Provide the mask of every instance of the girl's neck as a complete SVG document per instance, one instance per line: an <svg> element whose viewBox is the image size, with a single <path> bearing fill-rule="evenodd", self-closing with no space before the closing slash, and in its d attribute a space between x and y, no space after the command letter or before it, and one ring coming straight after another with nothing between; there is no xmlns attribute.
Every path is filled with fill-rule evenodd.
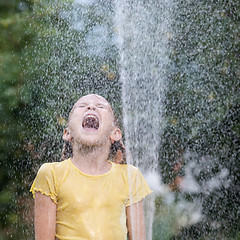
<svg viewBox="0 0 240 240"><path fill-rule="evenodd" d="M74 165L81 171L87 174L92 175L101 175L109 171L110 170L112 165L107 161L109 153L109 150L110 146L106 145L105 146L93 147L83 147L79 148L78 146L73 146L73 157L71 160Z"/></svg>

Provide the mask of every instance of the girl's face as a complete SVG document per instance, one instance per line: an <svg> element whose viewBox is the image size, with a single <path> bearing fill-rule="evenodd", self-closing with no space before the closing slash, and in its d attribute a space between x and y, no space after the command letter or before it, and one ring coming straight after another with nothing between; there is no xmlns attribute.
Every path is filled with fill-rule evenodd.
<svg viewBox="0 0 240 240"><path fill-rule="evenodd" d="M78 144L85 146L99 146L106 143L106 141L109 141L111 133L114 129L114 118L112 110L107 100L102 97L97 95L91 94L92 95L87 95L79 99L75 104L70 114L69 119L69 124L70 134L73 141Z"/></svg>

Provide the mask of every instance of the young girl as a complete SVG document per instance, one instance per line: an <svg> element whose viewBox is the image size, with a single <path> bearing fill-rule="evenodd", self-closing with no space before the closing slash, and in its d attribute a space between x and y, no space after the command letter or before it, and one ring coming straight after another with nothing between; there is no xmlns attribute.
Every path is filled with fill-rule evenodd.
<svg viewBox="0 0 240 240"><path fill-rule="evenodd" d="M68 121L68 127L64 130L63 139L71 144L72 150L72 157L61 162L46 163L41 166L30 190L35 198L35 240L54 240L55 238L66 240L126 240L128 235L128 240L145 240L145 229L142 203L142 199L151 192L142 175L138 169L128 164L116 164L124 161L124 147L121 141L121 131L118 126L115 116L111 107L107 101L103 97L94 94L90 94L79 99L73 107L70 113ZM121 153L118 148L123 151Z"/></svg>

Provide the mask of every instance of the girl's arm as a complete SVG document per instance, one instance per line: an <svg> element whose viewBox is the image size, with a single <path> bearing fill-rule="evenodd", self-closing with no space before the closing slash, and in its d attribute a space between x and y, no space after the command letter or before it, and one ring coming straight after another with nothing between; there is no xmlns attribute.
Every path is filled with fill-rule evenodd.
<svg viewBox="0 0 240 240"><path fill-rule="evenodd" d="M144 214L142 202L141 200L140 202L133 204L130 206L126 208L127 222L128 234L129 240L146 240L146 236L144 218Z"/></svg>
<svg viewBox="0 0 240 240"><path fill-rule="evenodd" d="M56 224L56 204L53 202L49 196L44 195L39 192L35 192L35 240L54 240L55 238Z"/></svg>

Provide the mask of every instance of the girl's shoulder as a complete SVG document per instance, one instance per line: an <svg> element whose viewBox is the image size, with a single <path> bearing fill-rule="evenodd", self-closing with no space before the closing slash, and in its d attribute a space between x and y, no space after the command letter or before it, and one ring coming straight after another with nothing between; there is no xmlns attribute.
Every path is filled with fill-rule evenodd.
<svg viewBox="0 0 240 240"><path fill-rule="evenodd" d="M69 159L59 162L49 162L42 164L38 171L38 173L41 173L46 175L59 174L61 175L61 173L65 172L68 167L67 167L69 163Z"/></svg>
<svg viewBox="0 0 240 240"><path fill-rule="evenodd" d="M133 170L137 170L138 168L131 164L120 164L113 162L110 163L114 164L114 166L118 167L120 169L129 170L127 169Z"/></svg>
<svg viewBox="0 0 240 240"><path fill-rule="evenodd" d="M131 174L139 172L139 169L136 167L130 164L118 164L113 162L112 164L113 164L115 169L118 169L116 170L125 174Z"/></svg>

